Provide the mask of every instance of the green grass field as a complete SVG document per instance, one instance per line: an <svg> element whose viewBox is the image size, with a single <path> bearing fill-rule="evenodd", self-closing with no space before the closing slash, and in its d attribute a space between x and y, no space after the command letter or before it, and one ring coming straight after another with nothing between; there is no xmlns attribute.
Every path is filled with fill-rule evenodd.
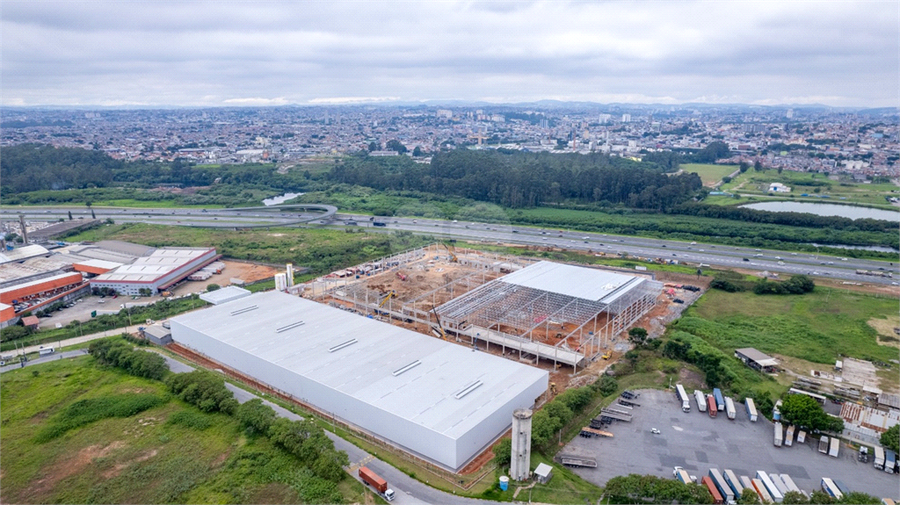
<svg viewBox="0 0 900 505"><path fill-rule="evenodd" d="M722 180L722 178L738 170L738 166L734 165L699 164L692 163L690 164L683 164L679 167L686 173L697 173L705 186L710 186Z"/></svg>
<svg viewBox="0 0 900 505"><path fill-rule="evenodd" d="M751 169L734 178L731 182L720 187L723 191L762 195L766 194L770 183L779 182L793 188L790 194L782 195L785 199L819 201L819 197L801 197L804 193L810 195L828 195L827 203L853 203L874 207L893 208L885 199L885 196L900 196L900 187L890 183L857 183L843 179L838 181L830 180L823 174L784 171L780 174L775 170L760 172ZM742 200L726 199L726 203L747 203L746 199Z"/></svg>
<svg viewBox="0 0 900 505"><path fill-rule="evenodd" d="M813 293L802 295L756 295L749 292L729 293L712 289L686 311L681 319L671 325L670 329L689 333L699 337L730 356L735 348L754 347L764 352L788 356L822 364L831 364L842 355L861 359L888 362L897 358L897 348L877 343L877 331L866 323L872 319L885 319L897 312L897 300L891 297L871 295L818 286ZM891 377L897 373L895 367L886 375Z"/></svg>
<svg viewBox="0 0 900 505"><path fill-rule="evenodd" d="M4 503L300 503L295 472L296 460L261 437L247 437L233 418L222 414L205 414L169 396L161 382L137 378L116 370L98 367L90 356L85 356L9 371L0 376L0 393L3 399L1 442L3 447L2 470ZM164 399L164 404L131 417L103 419L69 431L50 442L36 443L34 435L42 428L56 421L67 406L79 400L115 394L125 395L149 392ZM346 502L365 502L363 486L346 478L339 487ZM203 419L209 426L204 429L166 423L178 412L186 412Z"/></svg>
<svg viewBox="0 0 900 505"><path fill-rule="evenodd" d="M207 229L141 224L105 225L68 238L69 241L93 241L112 239L134 242L152 246L215 247L219 253L231 258L280 264L289 262L299 266L309 267L315 273L320 275L338 268L343 268L432 242L430 237L415 236L409 233L365 233L358 230L346 230L285 228L258 229L235 231L231 230Z"/></svg>

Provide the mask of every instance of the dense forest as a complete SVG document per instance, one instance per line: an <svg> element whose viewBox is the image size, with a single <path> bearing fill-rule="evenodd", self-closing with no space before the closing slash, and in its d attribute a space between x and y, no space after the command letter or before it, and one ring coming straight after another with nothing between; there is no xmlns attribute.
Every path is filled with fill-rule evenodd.
<svg viewBox="0 0 900 505"><path fill-rule="evenodd" d="M617 204L642 209L662 210L691 199L703 185L696 174L666 175L657 164L644 164L603 154L581 155L577 154L530 153L515 151L473 151L460 149L436 154L430 164L419 164L405 157L378 157L356 156L336 166L330 173L330 179L334 182L371 187L380 190L396 190L417 191L468 198L512 208L533 207L549 203L573 202Z"/></svg>

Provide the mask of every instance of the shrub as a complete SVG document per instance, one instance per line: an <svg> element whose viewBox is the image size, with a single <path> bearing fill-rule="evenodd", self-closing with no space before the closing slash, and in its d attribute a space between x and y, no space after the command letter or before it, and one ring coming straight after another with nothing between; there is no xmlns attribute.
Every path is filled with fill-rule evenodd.
<svg viewBox="0 0 900 505"><path fill-rule="evenodd" d="M163 399L153 394L144 393L142 394L124 394L81 400L75 402L64 409L54 417L53 421L38 433L35 438L36 443L43 443L58 437L69 431L103 419L117 417L123 418L132 416L149 409L165 403Z"/></svg>
<svg viewBox="0 0 900 505"><path fill-rule="evenodd" d="M169 376L165 382L170 391L181 399L198 407L201 411L208 412L220 411L227 414L233 413L238 405L231 392L225 386L224 379L207 371L198 370L188 373L174 374Z"/></svg>
<svg viewBox="0 0 900 505"><path fill-rule="evenodd" d="M212 426L213 423L209 416L192 410L182 410L173 414L167 419L166 424L190 428L202 431Z"/></svg>

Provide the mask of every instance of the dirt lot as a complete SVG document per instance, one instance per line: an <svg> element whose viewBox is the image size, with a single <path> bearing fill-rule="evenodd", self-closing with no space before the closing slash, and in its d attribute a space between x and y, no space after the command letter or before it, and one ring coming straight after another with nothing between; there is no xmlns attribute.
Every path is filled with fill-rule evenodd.
<svg viewBox="0 0 900 505"><path fill-rule="evenodd" d="M175 288L172 292L176 296L203 291L210 284L217 284L224 287L232 284L230 279L235 278L240 279L247 283L272 278L277 273L281 271L272 267L228 260L223 260L226 266L222 273L216 274L204 281L186 281Z"/></svg>

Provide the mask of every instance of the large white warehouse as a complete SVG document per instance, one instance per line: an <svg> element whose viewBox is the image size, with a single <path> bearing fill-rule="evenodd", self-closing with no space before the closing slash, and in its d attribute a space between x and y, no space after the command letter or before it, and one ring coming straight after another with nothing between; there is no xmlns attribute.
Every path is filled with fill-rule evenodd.
<svg viewBox="0 0 900 505"><path fill-rule="evenodd" d="M174 341L358 426L414 454L453 470L461 468L510 426L514 409L530 408L548 386L548 372L280 292L261 293L174 318L170 321Z"/></svg>

